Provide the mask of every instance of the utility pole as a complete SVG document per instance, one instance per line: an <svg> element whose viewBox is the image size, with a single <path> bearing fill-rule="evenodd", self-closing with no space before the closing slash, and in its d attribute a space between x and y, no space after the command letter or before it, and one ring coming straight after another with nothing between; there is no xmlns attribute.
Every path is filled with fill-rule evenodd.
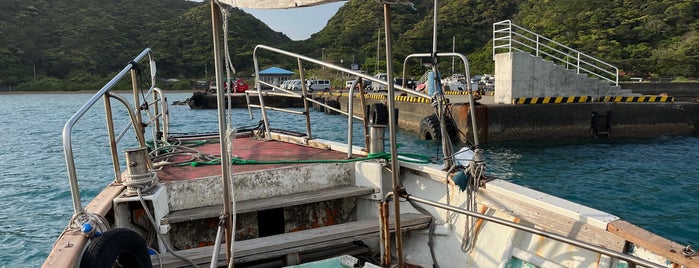
<svg viewBox="0 0 699 268"><path fill-rule="evenodd" d="M325 48L321 48L322 56L322 58L321 58L324 63L325 61L325 56L323 55L325 55L324 51L325 53ZM325 66L323 64L322 68L323 78L324 79L326 78L325 71Z"/></svg>

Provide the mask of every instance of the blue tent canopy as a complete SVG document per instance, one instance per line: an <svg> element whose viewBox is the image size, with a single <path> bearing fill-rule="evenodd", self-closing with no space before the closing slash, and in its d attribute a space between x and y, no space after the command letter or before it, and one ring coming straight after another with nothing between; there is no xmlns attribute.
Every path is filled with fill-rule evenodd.
<svg viewBox="0 0 699 268"><path fill-rule="evenodd" d="M276 67L270 67L270 68L263 70L258 73L261 75L291 75L295 74L294 72L280 68Z"/></svg>

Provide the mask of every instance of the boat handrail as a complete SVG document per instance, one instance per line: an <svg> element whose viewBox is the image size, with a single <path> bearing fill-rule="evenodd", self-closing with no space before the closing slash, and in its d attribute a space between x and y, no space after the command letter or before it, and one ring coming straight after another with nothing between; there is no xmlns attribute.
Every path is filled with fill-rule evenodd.
<svg viewBox="0 0 699 268"><path fill-rule="evenodd" d="M608 63L562 44L533 32L515 24L508 20L493 23L493 44L492 55L494 60L497 51L505 51L510 52L514 51L532 53L537 57L541 57L545 56L557 62L564 63L566 68L574 67L578 73L584 73L609 82L617 86L619 82L619 73L618 68Z"/></svg>
<svg viewBox="0 0 699 268"><path fill-rule="evenodd" d="M310 102L349 117L360 120L366 124L363 117L354 115L353 109L353 105L348 105L348 111L346 112L316 100L308 96L306 83L302 83L302 89L300 93L276 86L263 81L259 78L259 70L260 72L258 57L260 51L266 51L283 55L296 59L299 65L301 81L305 81L305 71L303 67L303 63L309 63L324 67L345 74L383 85L388 87L388 82L384 80L330 63L284 50L264 45L257 45L253 52L253 59L255 71L255 85L257 90L257 94L261 99L264 94L274 94L262 92L262 86L265 85L282 92L285 95L298 97L304 100L306 109L304 114L308 115L308 107L307 103ZM269 108L264 105L264 101L260 100L260 105L249 106L255 108L260 108L264 123L267 136L271 135L266 113ZM430 98L430 96L420 92L396 85L394 88L405 93L425 98ZM351 120L348 120L348 148L352 148L352 143L351 138L352 133ZM307 120L306 128L308 139L312 138L310 130L310 121ZM355 87L351 87L349 93L352 97L354 88ZM354 98L348 98L349 101Z"/></svg>
<svg viewBox="0 0 699 268"><path fill-rule="evenodd" d="M72 143L72 134L73 128L80 119L102 98L104 102L107 128L110 144L110 149L115 179L116 182L120 182L120 172L119 159L116 146L124 135L132 126L135 130L136 138L140 146L145 147L145 138L142 129L143 128L140 111L141 107L137 105L132 105L122 96L110 92L116 85L120 81L129 74L131 78L134 98L134 104L140 103L139 91L137 80L138 71L137 63L148 57L150 61L151 77L154 82L155 66L151 58L151 48L146 48L120 71L82 106L65 124L62 132L63 146L74 211L75 215L79 213L84 209L81 202ZM152 85L144 96L146 98L153 93L153 103L147 103L148 107L153 107L155 119L153 118L156 128L166 139L169 122L166 103L162 91ZM117 136L114 127L114 121L112 115L111 97L115 99L125 106L129 114L130 120L128 125ZM162 112L158 111L158 101L162 106ZM160 120L162 120L162 127L160 124ZM160 131L161 126L164 131Z"/></svg>
<svg viewBox="0 0 699 268"><path fill-rule="evenodd" d="M663 266L646 260L641 258L585 242L564 236L548 231L538 229L515 222L509 221L492 216L441 203L426 199L407 194L401 194L401 197L406 199L406 201L412 201L451 211L491 222L527 232L533 234L552 239L561 242L588 250L600 254L605 255L628 262L629 264L640 265L644 267L651 267L662 268Z"/></svg>

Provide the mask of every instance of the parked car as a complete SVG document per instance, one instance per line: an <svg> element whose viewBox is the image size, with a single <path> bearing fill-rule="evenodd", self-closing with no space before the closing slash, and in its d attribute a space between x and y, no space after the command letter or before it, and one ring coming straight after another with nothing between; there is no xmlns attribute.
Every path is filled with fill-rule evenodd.
<svg viewBox="0 0 699 268"><path fill-rule="evenodd" d="M382 84L378 83L373 83L372 87L372 91L376 92L383 91L387 91L386 86ZM380 74L376 74L374 77L380 80L382 80L386 81L387 79L387 74L385 73L378 73Z"/></svg>
<svg viewBox="0 0 699 268"><path fill-rule="evenodd" d="M289 87L288 90L298 91L302 90L302 86L301 81L300 79L296 79L292 81L294 82L289 83ZM306 84L308 92L312 92L314 90L310 87L311 81L311 80L306 79Z"/></svg>
<svg viewBox="0 0 699 268"><path fill-rule="evenodd" d="M233 83L234 89L234 93L242 93L249 89L249 86L246 81L242 78L237 78Z"/></svg>
<svg viewBox="0 0 699 268"><path fill-rule="evenodd" d="M249 89L249 85L247 83L243 78L236 78L233 82L234 93L240 93L244 92ZM217 88L217 86L216 81L210 81L209 85L208 92L216 92ZM229 84L227 80L224 84L224 90L228 90L229 86Z"/></svg>
<svg viewBox="0 0 699 268"><path fill-rule="evenodd" d="M309 92L316 91L326 91L330 90L331 84L330 80L311 80L311 83L309 87Z"/></svg>

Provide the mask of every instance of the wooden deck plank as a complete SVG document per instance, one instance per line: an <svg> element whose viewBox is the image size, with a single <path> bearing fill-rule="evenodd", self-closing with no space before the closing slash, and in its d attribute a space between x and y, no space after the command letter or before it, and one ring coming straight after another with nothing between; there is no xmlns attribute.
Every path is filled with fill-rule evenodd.
<svg viewBox="0 0 699 268"><path fill-rule="evenodd" d="M353 222L283 234L235 242L234 256L237 263L281 256L291 252L298 252L326 247L332 245L351 242L368 238L379 236L379 228L378 219ZM432 217L420 214L401 214L401 229L406 231L425 228L429 226ZM184 256L199 264L209 263L212 254L213 246L177 251L178 255ZM151 257L154 266L173 267L187 266L187 263L169 254L161 254L162 264L156 256ZM219 252L219 260L225 259L225 244ZM393 219L391 218L390 227L392 233L395 229Z"/></svg>
<svg viewBox="0 0 699 268"><path fill-rule="evenodd" d="M648 231L630 223L622 220L618 220L608 224L608 231L617 235L623 238L639 247L644 248L666 258L674 263L679 264L685 267L699 267L699 256L691 257L685 257L682 253L683 246Z"/></svg>
<svg viewBox="0 0 699 268"><path fill-rule="evenodd" d="M322 190L298 193L267 198L239 201L236 205L236 212L239 214L248 212L265 210L324 201L364 195L373 193L374 189L365 187L347 186L339 186L337 187L327 188ZM175 223L199 219L218 217L223 209L223 205L218 205L177 211L171 212L165 219L170 223Z"/></svg>
<svg viewBox="0 0 699 268"><path fill-rule="evenodd" d="M42 267L71 267L77 264L88 239L78 230L63 233L57 240ZM102 216L106 216L112 208L112 200L120 194L125 187L116 183L112 183L99 193L85 208L87 212L96 214Z"/></svg>
<svg viewBox="0 0 699 268"><path fill-rule="evenodd" d="M586 223L578 221L563 215L557 214L534 205L528 204L507 196L485 189L478 194L477 199L480 204L495 208L512 214L520 218L524 222L534 223L537 227L560 235L618 251L622 251L625 244L625 240L610 233L603 229L598 228Z"/></svg>

